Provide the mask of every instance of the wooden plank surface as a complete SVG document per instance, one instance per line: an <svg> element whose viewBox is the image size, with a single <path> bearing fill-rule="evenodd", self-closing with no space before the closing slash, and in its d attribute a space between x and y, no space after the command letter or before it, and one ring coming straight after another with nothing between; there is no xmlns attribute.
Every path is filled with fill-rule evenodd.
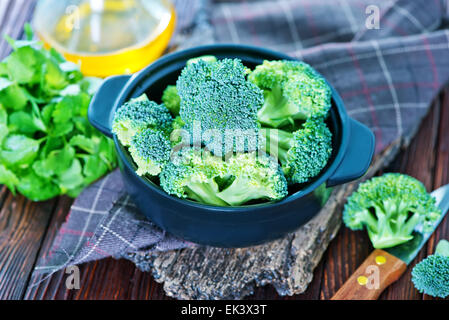
<svg viewBox="0 0 449 320"><path fill-rule="evenodd" d="M13 197L11 193L2 188L1 194L4 199L1 204L0 217L0 295L0 299L20 299L28 283L30 275L33 269L40 250L40 244L44 238L55 202L54 200L43 203L33 203L27 200L22 196Z"/></svg>
<svg viewBox="0 0 449 320"><path fill-rule="evenodd" d="M40 245L43 240L57 200L55 199L41 203L34 203L21 196L14 197L3 185L0 192L0 299L18 299L22 298L28 284L30 276L40 251ZM23 32L21 27L29 18L34 7L34 1L20 0L16 1L2 0L0 4L0 34L7 34L15 38L20 38ZM0 43L0 58L4 57L11 51L5 39L1 38Z"/></svg>
<svg viewBox="0 0 449 320"><path fill-rule="evenodd" d="M170 299L165 296L161 285L155 282L150 274L139 271L130 262L122 260L117 261L112 258L86 264L80 266L81 280L81 290L66 290L65 281L66 276L62 270L39 285L29 289L26 294L25 299ZM449 173L447 169L449 154L449 136L445 134L449 120L449 88L434 103L429 114L424 120L417 135L410 145L392 164L387 171L398 171L412 175L422 180L430 190L444 184L449 183ZM259 288L247 299L329 299L371 252L372 248L366 232L354 232L342 227L340 232L332 242L320 264L314 272L314 278L307 291L303 294L290 297L280 297L271 286ZM428 299L432 298L418 293L414 288L410 280L411 267L402 278L383 293L379 299ZM437 241L442 238L449 238L449 219L446 218L435 234L430 240L428 246L422 250L414 264L433 251ZM64 212L63 208L58 211L60 218L55 219L60 223ZM53 231L49 231L49 238L54 235ZM39 276L32 279L39 282Z"/></svg>
<svg viewBox="0 0 449 320"><path fill-rule="evenodd" d="M130 261L109 259L80 265L81 290L67 290L65 285L66 275L63 270L46 279L31 274L37 260L49 247L59 227L64 220L72 201L67 196L42 203L33 203L20 196L14 197L3 186L0 190L0 299L167 299L161 285L155 282L150 274L138 271ZM427 188L433 189L449 182L449 88L434 103L429 115L424 120L418 133L408 149L403 151L392 164L388 171L397 171L413 175L425 183ZM291 297L279 297L274 289L269 286L257 289L248 299L329 299L350 275L369 254L372 248L365 232L354 232L342 227L337 236L332 242L314 273L314 279L305 293ZM34 4L33 0L0 0L0 34L7 33L16 38L21 36L23 23L30 18ZM431 297L419 294L410 283L410 267L405 275L382 294L381 299L430 299ZM437 242L442 238L449 239L449 219L446 218L417 258L420 259L433 252ZM4 57L10 50L4 40L0 40L0 58Z"/></svg>

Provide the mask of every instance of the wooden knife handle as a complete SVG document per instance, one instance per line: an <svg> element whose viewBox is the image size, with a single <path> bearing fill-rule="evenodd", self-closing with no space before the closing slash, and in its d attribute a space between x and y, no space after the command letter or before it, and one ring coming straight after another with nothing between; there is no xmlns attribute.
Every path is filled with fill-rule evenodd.
<svg viewBox="0 0 449 320"><path fill-rule="evenodd" d="M408 266L401 260L383 250L375 249L370 255L354 273L344 284L331 299L334 300L376 300L387 286L399 279Z"/></svg>

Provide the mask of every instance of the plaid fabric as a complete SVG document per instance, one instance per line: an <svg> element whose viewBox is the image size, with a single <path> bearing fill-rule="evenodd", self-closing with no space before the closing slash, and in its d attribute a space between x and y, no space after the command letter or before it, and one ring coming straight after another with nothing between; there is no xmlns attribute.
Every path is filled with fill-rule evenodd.
<svg viewBox="0 0 449 320"><path fill-rule="evenodd" d="M447 2L443 0L399 0L395 1L373 0L317 0L247 1L213 2L209 8L206 0L188 4L183 0L184 8L192 18L192 8L196 8L196 28L184 20L182 29L178 29L178 36L182 35L181 47L207 42L232 42L257 45L282 51L309 63L322 73L342 96L350 116L369 126L376 135L376 154L398 138L411 136L428 110L431 100L449 79L449 31L441 27L446 23ZM65 224L61 228L52 249L38 264L37 271L53 272L67 265L75 264L111 256L119 257L140 249L149 252L184 248L195 245L168 235L143 218L124 192L119 173L116 171L85 190L75 202ZM367 17L366 8L372 5L378 6L380 14L380 29L367 29L365 25ZM150 267L139 261L139 267L147 271ZM183 10L178 9L178 16L183 17Z"/></svg>

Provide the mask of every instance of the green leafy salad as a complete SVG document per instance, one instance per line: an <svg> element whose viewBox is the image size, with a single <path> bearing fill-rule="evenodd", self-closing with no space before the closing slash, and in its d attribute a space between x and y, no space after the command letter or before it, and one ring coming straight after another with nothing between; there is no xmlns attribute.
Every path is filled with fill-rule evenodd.
<svg viewBox="0 0 449 320"><path fill-rule="evenodd" d="M12 53L0 63L0 183L6 185L15 194L16 190L33 201L42 201L64 193L74 198L88 185L115 167L116 159L113 143L90 125L87 119L87 111L92 95L100 83L100 79L84 78L76 64L68 62L56 51L44 49L41 43L32 40L33 36L30 26L25 26L27 40L15 41L6 37L13 49Z"/></svg>
<svg viewBox="0 0 449 320"><path fill-rule="evenodd" d="M150 100L146 95L130 100L116 111L112 128L120 143L128 149L136 167L136 173L158 183L168 194L216 206L231 206L281 200L288 195L289 186L308 183L321 172L328 162L332 152L332 135L326 123L331 103L331 90L326 81L310 66L300 61L267 61L251 70L238 59L217 59L211 55L189 60L175 83L170 85L163 91L161 104Z"/></svg>

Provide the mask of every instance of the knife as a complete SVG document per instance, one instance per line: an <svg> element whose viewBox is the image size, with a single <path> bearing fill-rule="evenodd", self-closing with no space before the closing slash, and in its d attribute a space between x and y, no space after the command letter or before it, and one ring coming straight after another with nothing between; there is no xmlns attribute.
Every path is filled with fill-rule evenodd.
<svg viewBox="0 0 449 320"><path fill-rule="evenodd" d="M334 300L376 300L385 289L394 282L399 279L433 233L443 219L449 208L449 184L435 190L431 194L436 200L436 205L441 209L442 214L438 221L435 222L431 232L423 233L421 224L414 229L413 235L413 239L406 243L390 248L384 250L376 249L369 256L336 293L331 299Z"/></svg>

